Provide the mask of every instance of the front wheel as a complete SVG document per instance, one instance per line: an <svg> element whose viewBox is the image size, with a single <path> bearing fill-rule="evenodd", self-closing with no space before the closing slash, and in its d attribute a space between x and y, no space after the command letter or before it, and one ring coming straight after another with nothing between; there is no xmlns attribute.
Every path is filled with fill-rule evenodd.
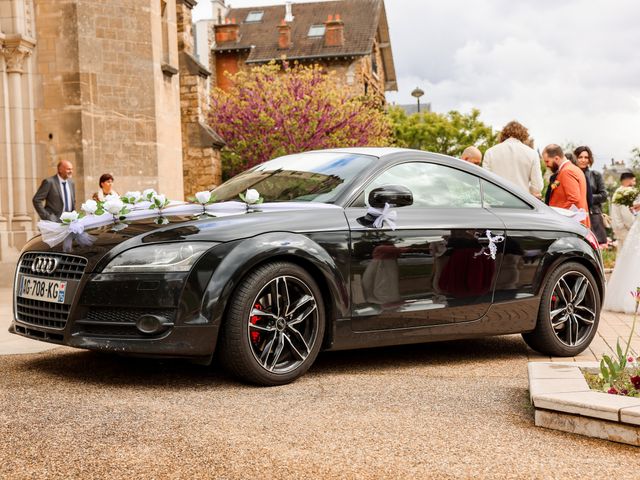
<svg viewBox="0 0 640 480"><path fill-rule="evenodd" d="M311 276L299 266L286 262L273 262L259 267L244 278L232 297L221 335L219 352L223 365L236 376L249 382L267 386L286 384L302 376L310 367L317 356L322 344L325 323L323 302L319 288Z"/></svg>
<svg viewBox="0 0 640 480"><path fill-rule="evenodd" d="M596 333L600 314L601 303L599 291L595 279L591 273L584 265L574 262L567 262L559 266L550 276L543 290L536 328L533 332L522 334L523 338L530 347L539 352L547 355L564 357L577 355L587 348Z"/></svg>

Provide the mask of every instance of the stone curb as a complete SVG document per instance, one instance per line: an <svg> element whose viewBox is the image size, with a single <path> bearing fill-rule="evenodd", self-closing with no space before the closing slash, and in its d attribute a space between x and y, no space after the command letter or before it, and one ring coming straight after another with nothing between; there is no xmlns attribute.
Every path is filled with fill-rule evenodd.
<svg viewBox="0 0 640 480"><path fill-rule="evenodd" d="M535 410L535 425L547 428L604 439L636 446L640 446L640 398L620 396L597 392L590 390L580 368L598 368L598 362L561 363L553 362L528 362L528 369L530 397Z"/></svg>

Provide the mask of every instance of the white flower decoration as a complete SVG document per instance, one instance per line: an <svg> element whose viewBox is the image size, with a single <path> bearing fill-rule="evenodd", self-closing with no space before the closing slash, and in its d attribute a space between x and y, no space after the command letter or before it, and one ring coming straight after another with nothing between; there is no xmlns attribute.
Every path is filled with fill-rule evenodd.
<svg viewBox="0 0 640 480"><path fill-rule="evenodd" d="M130 191L125 194L122 198L127 200L126 201L131 204L134 204L142 200L142 193L139 191Z"/></svg>
<svg viewBox="0 0 640 480"><path fill-rule="evenodd" d="M114 215L118 215L121 211L124 206L124 204L120 198L110 199L105 201L103 205L104 210Z"/></svg>
<svg viewBox="0 0 640 480"><path fill-rule="evenodd" d="M109 201L120 200L120 196L118 194L114 193L113 193L105 196L105 202Z"/></svg>
<svg viewBox="0 0 640 480"><path fill-rule="evenodd" d="M244 199L245 203L249 204L249 205L253 204L258 203L260 199L260 195L258 191L254 189L248 189L245 194Z"/></svg>
<svg viewBox="0 0 640 480"><path fill-rule="evenodd" d="M84 202L81 206L81 210L83 211L88 215L96 214L94 213L98 210L98 205L95 200L89 199Z"/></svg>
<svg viewBox="0 0 640 480"><path fill-rule="evenodd" d="M166 195L162 194L157 194L152 197L152 201L162 206L166 203Z"/></svg>
<svg viewBox="0 0 640 480"><path fill-rule="evenodd" d="M157 195L157 193L154 189L150 188L151 189L145 189L142 193L142 197L147 200L152 201L152 198Z"/></svg>
<svg viewBox="0 0 640 480"><path fill-rule="evenodd" d="M202 205L205 205L210 202L211 198L211 192L209 191L201 191L195 193L195 197L197 202Z"/></svg>
<svg viewBox="0 0 640 480"><path fill-rule="evenodd" d="M67 224L77 220L79 217L79 213L74 210L75 211L68 212L64 212L60 215L60 219L63 223L67 223Z"/></svg>

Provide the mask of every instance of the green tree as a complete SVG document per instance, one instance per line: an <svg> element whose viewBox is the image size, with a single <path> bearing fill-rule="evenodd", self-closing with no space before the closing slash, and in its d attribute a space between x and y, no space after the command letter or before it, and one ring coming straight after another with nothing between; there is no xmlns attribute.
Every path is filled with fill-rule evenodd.
<svg viewBox="0 0 640 480"><path fill-rule="evenodd" d="M479 119L480 111L474 108L468 115L453 110L445 114L431 112L422 112L409 115L400 107L390 107L389 113L396 145L400 147L414 148L459 157L466 147L473 145L479 148L483 153L497 142L497 133L493 131L492 127L485 124Z"/></svg>
<svg viewBox="0 0 640 480"><path fill-rule="evenodd" d="M333 72L328 73L318 65L307 66L272 63L229 75L233 86L227 91L216 89L212 97L212 107L209 122L228 144L223 153L223 177L227 178L240 171L278 156L316 149L361 146L386 146L390 144L390 128L387 117L381 106L368 97L351 97L345 88L341 88Z"/></svg>

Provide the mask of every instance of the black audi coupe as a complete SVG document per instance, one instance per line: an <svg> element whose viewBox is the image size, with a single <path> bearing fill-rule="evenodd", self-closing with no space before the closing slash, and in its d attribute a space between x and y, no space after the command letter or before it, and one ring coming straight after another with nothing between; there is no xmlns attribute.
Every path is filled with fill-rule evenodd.
<svg viewBox="0 0 640 480"><path fill-rule="evenodd" d="M596 333L604 291L603 266L595 237L588 229L489 172L468 163L442 155L404 149L354 148L306 152L277 158L245 171L213 190L217 202L236 201L253 188L265 202L225 216L167 215L163 223L151 218L129 221L115 229L111 224L86 231L95 241L49 247L40 236L31 240L21 253L14 283L14 319L9 331L26 337L73 347L132 355L183 358L205 363L215 359L240 379L260 385L283 385L305 374L321 350L350 349L520 333L530 347L549 356L574 356L586 348Z"/></svg>

